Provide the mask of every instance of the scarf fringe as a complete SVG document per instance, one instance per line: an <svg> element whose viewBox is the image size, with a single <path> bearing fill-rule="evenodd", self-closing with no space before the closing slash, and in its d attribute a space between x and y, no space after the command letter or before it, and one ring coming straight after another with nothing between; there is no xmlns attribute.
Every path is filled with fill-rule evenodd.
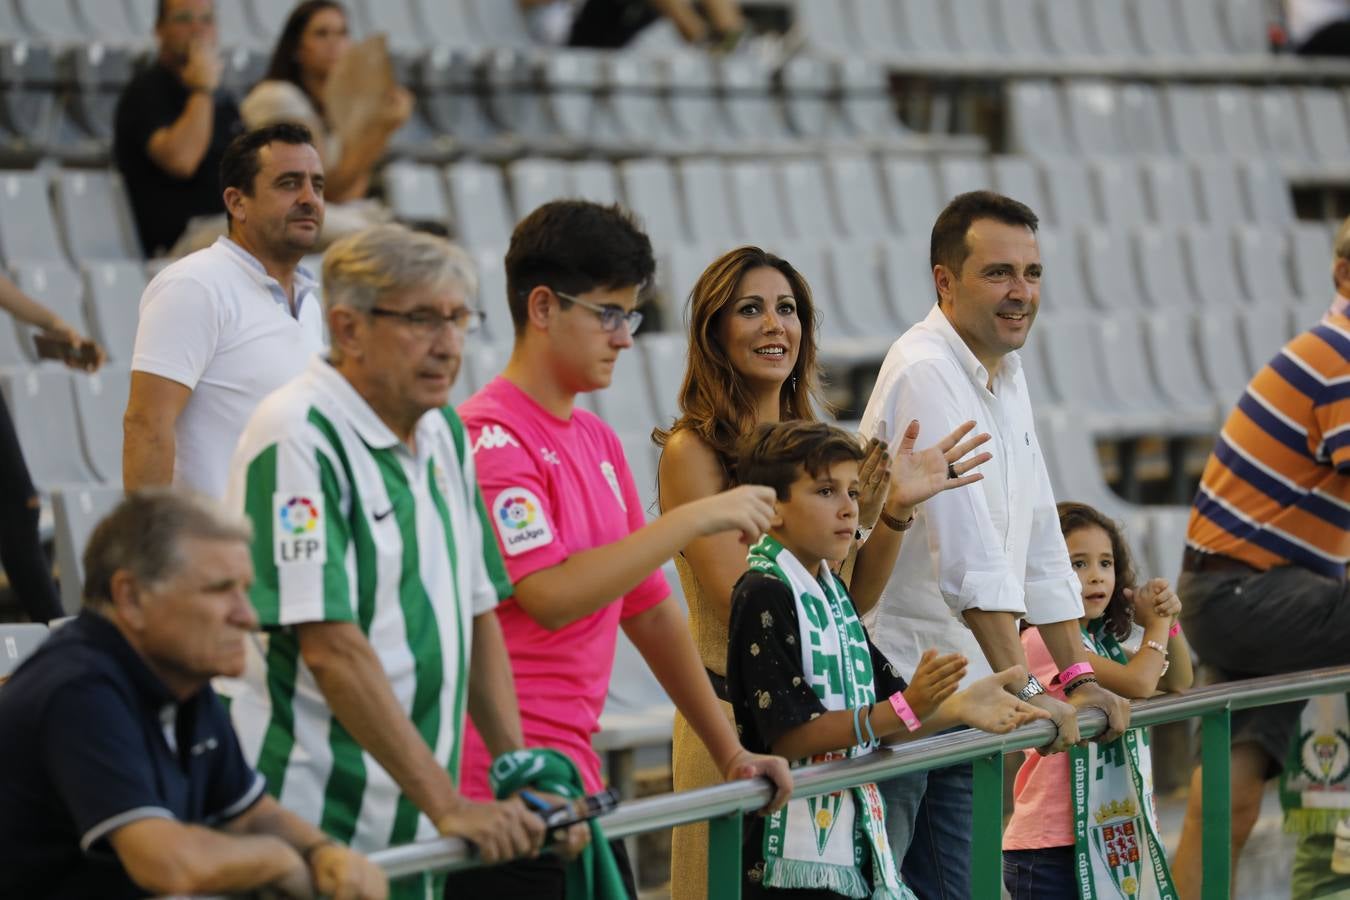
<svg viewBox="0 0 1350 900"><path fill-rule="evenodd" d="M822 889L848 897L863 900L870 897L888 900L898 896L891 893L869 893L870 887L859 871L855 868L776 857L769 857L765 862L763 885L781 889Z"/></svg>
<svg viewBox="0 0 1350 900"><path fill-rule="evenodd" d="M1337 809L1320 809L1299 808L1285 810L1283 828L1284 833L1302 835L1333 834L1338 823L1350 816L1350 812L1343 808Z"/></svg>

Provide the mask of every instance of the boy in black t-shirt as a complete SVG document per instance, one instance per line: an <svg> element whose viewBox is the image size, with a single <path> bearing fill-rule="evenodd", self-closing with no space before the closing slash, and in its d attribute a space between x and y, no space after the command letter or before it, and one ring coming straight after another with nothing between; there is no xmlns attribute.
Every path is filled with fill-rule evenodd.
<svg viewBox="0 0 1350 900"><path fill-rule="evenodd" d="M857 529L858 469L864 452L850 434L822 422L763 424L742 443L736 469L742 483L772 486L778 496L776 525L749 549L748 570L733 588L727 683L743 745L754 751L779 754L799 764L864 755L884 740L908 740L963 724L1003 733L1046 714L1006 692L1005 686L1025 683L1026 673L1018 666L985 678L957 694L967 661L959 655L926 651L909 686L868 639L847 592L830 567L848 555ZM913 897L901 882L886 839L883 803L874 783L842 792L795 800L772 816L746 820L742 897L774 897L777 890L792 890L792 898Z"/></svg>

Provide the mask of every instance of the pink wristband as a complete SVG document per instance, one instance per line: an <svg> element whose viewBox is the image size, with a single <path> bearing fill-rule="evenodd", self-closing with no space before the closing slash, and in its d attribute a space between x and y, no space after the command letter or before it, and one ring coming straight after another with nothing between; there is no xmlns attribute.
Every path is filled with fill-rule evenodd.
<svg viewBox="0 0 1350 900"><path fill-rule="evenodd" d="M1066 686L1075 679L1085 675L1092 675L1094 670L1089 662L1081 662L1070 666L1060 672L1056 677L1055 681L1062 686Z"/></svg>
<svg viewBox="0 0 1350 900"><path fill-rule="evenodd" d="M1176 637L1180 633L1181 629L1179 622L1174 622L1168 632L1169 637Z"/></svg>
<svg viewBox="0 0 1350 900"><path fill-rule="evenodd" d="M921 727L921 723L904 696L903 692L897 691L889 697L889 703L901 721L910 732L915 732Z"/></svg>

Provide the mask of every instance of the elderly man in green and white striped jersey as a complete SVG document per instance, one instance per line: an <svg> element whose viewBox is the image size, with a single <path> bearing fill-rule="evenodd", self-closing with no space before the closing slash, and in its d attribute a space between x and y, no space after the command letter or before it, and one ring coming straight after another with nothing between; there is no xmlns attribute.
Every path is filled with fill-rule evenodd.
<svg viewBox="0 0 1350 900"><path fill-rule="evenodd" d="M524 747L511 672L494 607L512 591L485 514L464 429L448 403L466 335L481 323L481 313L466 305L476 286L471 259L448 242L391 225L358 234L330 247L323 265L324 300L331 337L330 355L313 357L302 375L265 399L249 423L234 454L228 497L253 520L254 602L264 631L251 650L246 674L233 690L231 711L244 751L280 802L316 824L331 838L367 852L441 834L470 838L488 862L536 852L543 840L543 822L517 799L489 804L471 803L457 792L465 710L496 754ZM391 884L394 897L440 896L432 877L416 877ZM570 850L580 850L588 832L579 827L569 832Z"/></svg>

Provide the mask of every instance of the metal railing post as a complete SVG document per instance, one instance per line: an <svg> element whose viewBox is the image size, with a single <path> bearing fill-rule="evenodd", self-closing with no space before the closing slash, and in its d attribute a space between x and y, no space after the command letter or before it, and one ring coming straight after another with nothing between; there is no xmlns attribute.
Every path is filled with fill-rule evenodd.
<svg viewBox="0 0 1350 900"><path fill-rule="evenodd" d="M741 900L742 832L743 815L739 812L709 820L708 837L708 886L707 895L710 900Z"/></svg>
<svg viewBox="0 0 1350 900"><path fill-rule="evenodd" d="M1231 709L1226 707L1203 715L1202 721L1202 900L1229 900L1231 886Z"/></svg>
<svg viewBox="0 0 1350 900"><path fill-rule="evenodd" d="M1003 798L1003 757L1001 753L995 753L973 760L973 810L971 864L971 897L999 897L1001 888L1001 853Z"/></svg>

